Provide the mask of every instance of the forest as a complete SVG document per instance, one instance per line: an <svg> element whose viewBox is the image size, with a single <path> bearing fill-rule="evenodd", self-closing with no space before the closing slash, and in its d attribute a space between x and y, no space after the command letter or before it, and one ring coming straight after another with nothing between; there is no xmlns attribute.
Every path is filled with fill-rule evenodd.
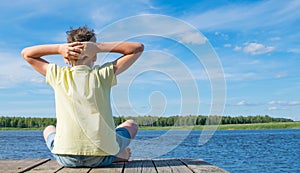
<svg viewBox="0 0 300 173"><path fill-rule="evenodd" d="M152 116L125 116L113 117L116 125L120 124L128 119L133 119L137 122L139 126L152 127L180 126L208 125L229 124L246 124L259 123L282 122L293 122L293 120L285 118L277 118L271 117L267 115L261 116L262 115L250 116L208 116L198 115L180 116L175 116L164 117ZM20 117L0 116L0 128L41 128L45 127L49 125L56 125L56 118L42 118L24 117Z"/></svg>

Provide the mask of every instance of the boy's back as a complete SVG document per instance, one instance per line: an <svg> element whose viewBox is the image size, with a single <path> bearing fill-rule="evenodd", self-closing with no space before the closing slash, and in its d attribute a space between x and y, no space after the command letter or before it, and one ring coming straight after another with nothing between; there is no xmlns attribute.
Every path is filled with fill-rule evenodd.
<svg viewBox="0 0 300 173"><path fill-rule="evenodd" d="M92 69L85 65L75 66L71 68L67 67L60 67L54 64L49 64L46 77L46 83L53 87L55 93L57 125L57 130L54 145L52 152L58 154L87 155L115 155L119 149L115 136L115 126L111 110L110 101L110 95L111 87L116 84L116 78L114 74L112 63L107 63L100 67L96 66Z"/></svg>

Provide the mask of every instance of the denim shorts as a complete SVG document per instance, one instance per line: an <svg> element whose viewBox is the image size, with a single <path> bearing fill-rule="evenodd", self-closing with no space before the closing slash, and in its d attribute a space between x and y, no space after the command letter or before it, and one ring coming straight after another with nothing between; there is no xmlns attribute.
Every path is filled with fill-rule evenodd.
<svg viewBox="0 0 300 173"><path fill-rule="evenodd" d="M63 166L68 167L100 167L109 165L116 160L117 157L115 155L105 156L93 156L73 155L63 155L53 154L54 158L58 161L57 162ZM122 127L120 128L116 128L116 139L119 145L120 149L119 153L125 149L130 143L130 134L126 128ZM54 138L56 133L54 131L53 133L49 134L47 138L46 144L48 148L49 148L51 152L54 146Z"/></svg>

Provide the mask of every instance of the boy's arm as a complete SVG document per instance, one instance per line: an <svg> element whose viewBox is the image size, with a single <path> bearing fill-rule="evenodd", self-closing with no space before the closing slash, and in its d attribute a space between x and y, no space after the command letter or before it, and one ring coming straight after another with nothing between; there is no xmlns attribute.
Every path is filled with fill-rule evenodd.
<svg viewBox="0 0 300 173"><path fill-rule="evenodd" d="M87 56L93 56L93 54L100 52L111 52L120 53L124 55L122 56L113 62L115 75L117 75L123 72L129 68L138 58L142 53L144 49L144 48L143 44L135 42L106 42L94 43L88 42L87 41L86 46L84 51Z"/></svg>
<svg viewBox="0 0 300 173"><path fill-rule="evenodd" d="M57 54L61 54L67 64L70 64L70 59L75 59L80 56L81 53L84 46L82 43L78 42L73 42L75 43L63 44L57 44L41 45L24 48L21 53L24 59L38 72L44 76L46 75L47 68L49 63L45 59L41 58L43 56Z"/></svg>

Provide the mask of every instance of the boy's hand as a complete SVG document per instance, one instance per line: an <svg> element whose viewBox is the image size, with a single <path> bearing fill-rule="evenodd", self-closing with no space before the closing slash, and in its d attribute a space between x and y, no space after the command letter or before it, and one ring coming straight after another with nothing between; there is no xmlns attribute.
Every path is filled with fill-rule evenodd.
<svg viewBox="0 0 300 173"><path fill-rule="evenodd" d="M82 54L84 46L84 44L80 42L72 42L74 43L61 44L59 47L59 52L62 56L63 57L66 64L71 64L71 59L80 59L82 58Z"/></svg>
<svg viewBox="0 0 300 173"><path fill-rule="evenodd" d="M82 51L82 56L93 57L99 52L99 48L97 44L98 43L90 42L83 42L84 46L83 53Z"/></svg>

